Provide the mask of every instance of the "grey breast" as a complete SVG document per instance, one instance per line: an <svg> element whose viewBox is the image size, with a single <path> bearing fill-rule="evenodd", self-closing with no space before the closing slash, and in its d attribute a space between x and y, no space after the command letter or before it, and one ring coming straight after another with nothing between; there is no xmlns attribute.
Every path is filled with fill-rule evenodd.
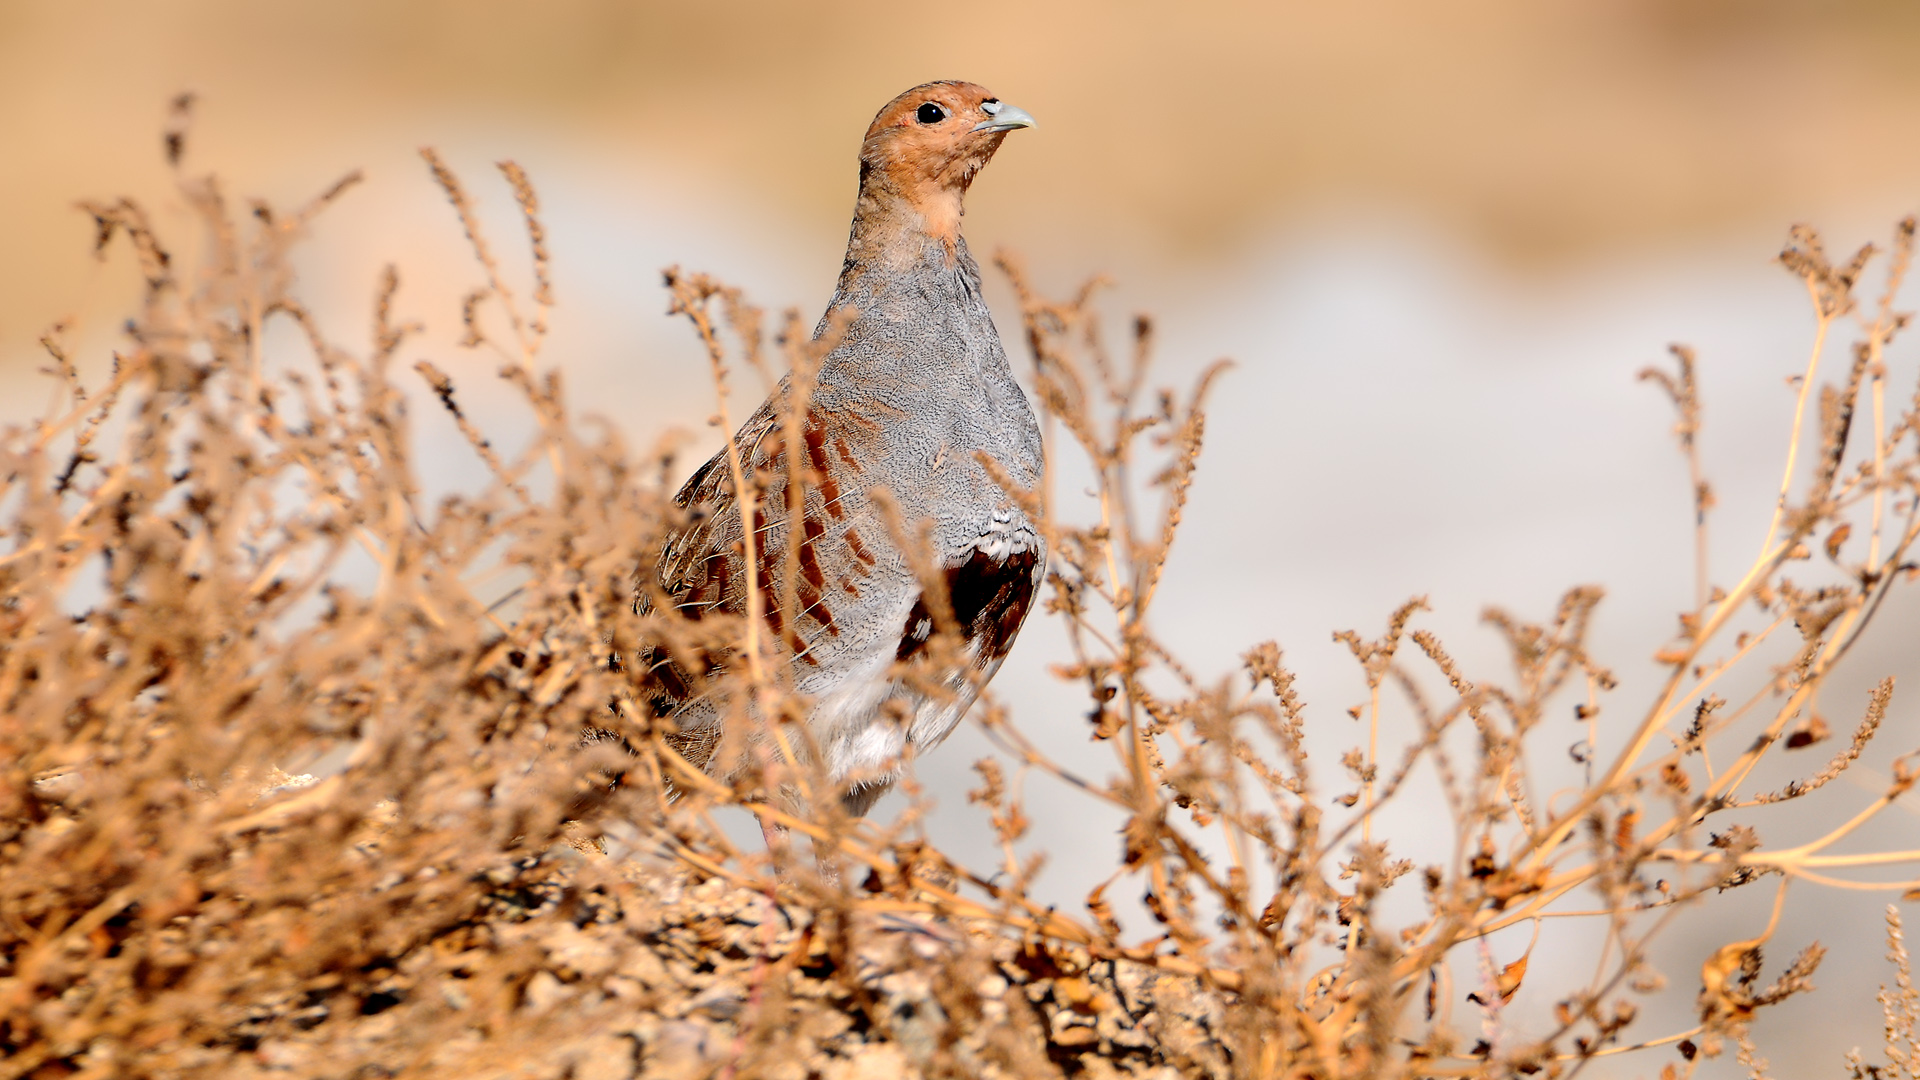
<svg viewBox="0 0 1920 1080"><path fill-rule="evenodd" d="M961 240L953 258L937 243L929 243L919 260L903 273L861 276L836 294L833 308L850 307L859 313L823 366L817 400L824 409L861 413L885 424L886 459L865 463L872 481L889 487L910 515L933 521L940 547L955 554L990 529L993 516L1012 502L974 457L980 451L992 456L1022 487L1036 484L1041 470L1040 436L1035 417L1013 374L981 292L979 268Z"/></svg>

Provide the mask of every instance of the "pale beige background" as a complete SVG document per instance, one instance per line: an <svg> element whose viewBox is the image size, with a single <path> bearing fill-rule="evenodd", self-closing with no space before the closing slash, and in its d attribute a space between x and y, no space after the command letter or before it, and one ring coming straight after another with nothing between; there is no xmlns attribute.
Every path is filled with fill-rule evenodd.
<svg viewBox="0 0 1920 1080"><path fill-rule="evenodd" d="M416 351L457 372L475 415L509 440L524 418L487 377L493 362L455 348L457 298L476 281L414 148L438 145L480 194L502 246L514 236L510 199L486 173L503 156L528 166L546 202L560 302L548 356L568 372L574 401L645 439L711 411L702 362L687 333L666 319L657 271L672 262L714 272L812 320L832 288L854 188L853 150L872 111L901 88L932 77L972 78L1039 116L1040 128L1014 136L975 190L966 227L977 252L1019 247L1044 287L1063 292L1095 270L1117 277L1112 311L1159 314L1167 376L1183 380L1216 355L1240 361L1215 400L1207 456L1161 604L1160 629L1210 676L1257 639L1277 638L1301 672L1323 774L1355 735L1343 711L1363 694L1331 630L1377 634L1392 605L1425 592L1455 653L1491 676L1499 656L1474 620L1487 602L1543 617L1566 585L1593 581L1609 588L1595 646L1625 679L1612 716L1631 714L1677 608L1691 597L1685 484L1659 397L1632 377L1676 339L1699 345L1708 401L1706 459L1722 490L1714 553L1723 573L1750 558L1771 505L1790 393L1811 325L1797 285L1768 261L1794 220L1824 225L1835 249L1878 238L1920 202L1920 10L1900 3L1560 2L833 4L66 2L0 2L0 396L0 419L18 419L47 399L32 341L54 319L70 320L90 371L100 371L136 282L123 255L96 264L76 198L134 194L191 248L157 151L168 98L185 89L201 95L188 166L221 173L229 193L293 205L357 166L368 182L329 212L301 263L305 292L343 343L362 344L377 267L400 264L403 312L433 326ZM1842 1050L1878 1039L1879 899L1800 892L1773 959L1817 936L1835 947L1818 996L1791 1004L1762 1044L1782 1076L1835 1075ZM1080 728L1081 695L1047 681L1059 636L1034 625L996 686L1040 742L1089 770L1103 762ZM1045 890L1071 904L1112 864L1111 821L1036 782L1038 836L1057 856ZM1646 1035L1686 1027L1699 959L1764 921L1758 890L1671 938L1672 992L1647 1011ZM962 855L991 860L962 792L983 741L965 730L922 769L942 803L930 829ZM1845 724L1874 677L1916 672L1909 599L1836 685L1828 709ZM480 469L431 408L418 420L430 491L476 483ZM1413 799L1395 820L1399 844L1416 855L1435 838L1432 809ZM1535 971L1581 979L1592 962L1576 935ZM1920 725L1904 687L1889 722L1889 749L1912 749ZM1906 847L1920 820L1907 811L1877 837ZM1785 820L1762 833L1789 843L1810 823ZM1833 812L1851 812L1867 793L1834 788ZM1652 1059L1614 1064L1607 1076L1657 1073ZM1914 352L1899 347L1894 378L1911 382ZM990 298L1010 328L1008 291L996 280ZM1494 943L1504 963L1525 941Z"/></svg>

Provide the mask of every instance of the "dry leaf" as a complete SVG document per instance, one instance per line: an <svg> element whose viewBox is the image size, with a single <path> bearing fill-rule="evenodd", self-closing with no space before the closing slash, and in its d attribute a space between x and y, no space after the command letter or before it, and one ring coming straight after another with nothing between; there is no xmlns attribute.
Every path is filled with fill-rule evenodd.
<svg viewBox="0 0 1920 1080"><path fill-rule="evenodd" d="M1831 531L1825 542L1825 551L1829 559L1837 561L1840 551L1850 536L1852 528L1850 523L1842 522Z"/></svg>
<svg viewBox="0 0 1920 1080"><path fill-rule="evenodd" d="M1764 939L1753 939L1729 943L1716 950L1702 965L1702 988L1699 999L1703 1021L1710 1023L1717 1019L1745 1020L1752 1016L1753 1006L1749 997L1735 987L1735 978L1747 962L1748 955L1762 943Z"/></svg>
<svg viewBox="0 0 1920 1080"><path fill-rule="evenodd" d="M1628 809L1622 813L1616 824L1614 838L1614 844L1617 849L1624 852L1632 848L1634 843L1634 828L1640 817L1638 809Z"/></svg>
<svg viewBox="0 0 1920 1080"><path fill-rule="evenodd" d="M1785 742L1786 748L1790 750L1804 748L1829 738L1830 730L1823 717L1813 714L1808 717L1788 735Z"/></svg>
<svg viewBox="0 0 1920 1080"><path fill-rule="evenodd" d="M1519 988L1526 974L1530 956L1530 952L1503 968L1496 980L1496 988L1501 1004L1509 1003ZM1468 994L1468 1000L1484 1005L1490 1004L1477 993Z"/></svg>

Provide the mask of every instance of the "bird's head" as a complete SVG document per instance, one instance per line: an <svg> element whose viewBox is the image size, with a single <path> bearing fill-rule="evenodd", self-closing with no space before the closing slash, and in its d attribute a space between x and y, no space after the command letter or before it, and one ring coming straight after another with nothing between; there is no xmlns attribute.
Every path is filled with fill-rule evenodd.
<svg viewBox="0 0 1920 1080"><path fill-rule="evenodd" d="M1032 115L1001 101L983 86L961 81L939 81L916 86L895 98L880 110L867 132L861 150L861 195L879 202L903 204L923 216L927 233L949 237L957 234L962 196L981 168L989 161L1009 131L1035 125Z"/></svg>

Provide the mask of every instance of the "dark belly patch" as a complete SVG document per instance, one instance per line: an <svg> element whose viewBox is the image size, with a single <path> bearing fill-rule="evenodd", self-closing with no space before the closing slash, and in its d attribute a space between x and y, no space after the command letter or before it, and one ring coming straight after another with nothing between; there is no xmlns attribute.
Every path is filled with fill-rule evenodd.
<svg viewBox="0 0 1920 1080"><path fill-rule="evenodd" d="M965 562L946 571L947 590L956 623L968 643L976 647L976 663L982 666L1005 657L1028 613L1034 596L1038 554L1029 550L999 560L976 548ZM896 659L908 660L923 650L935 626L924 593L915 603L904 624Z"/></svg>

